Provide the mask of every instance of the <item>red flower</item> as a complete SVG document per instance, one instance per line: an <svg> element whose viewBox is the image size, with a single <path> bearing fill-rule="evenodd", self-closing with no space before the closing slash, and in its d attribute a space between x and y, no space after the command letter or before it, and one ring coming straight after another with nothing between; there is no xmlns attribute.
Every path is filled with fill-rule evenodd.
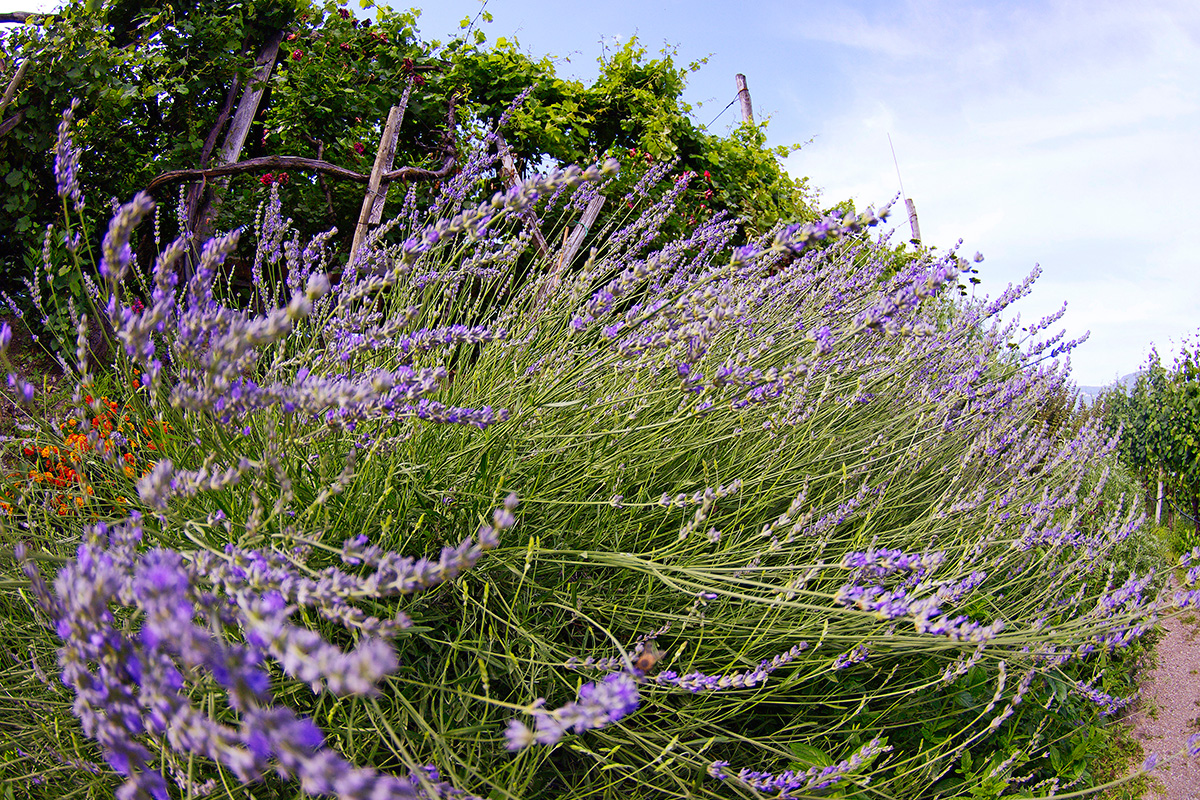
<svg viewBox="0 0 1200 800"><path fill-rule="evenodd" d="M348 18L350 16L350 12L346 9L342 8L339 8L338 11L339 16L344 19Z"/></svg>
<svg viewBox="0 0 1200 800"><path fill-rule="evenodd" d="M360 142L356 142L353 146L354 151L361 155L365 150L365 146Z"/></svg>
<svg viewBox="0 0 1200 800"><path fill-rule="evenodd" d="M297 38L297 34L296 33L292 33L287 36L287 41L293 41Z"/></svg>
<svg viewBox="0 0 1200 800"><path fill-rule="evenodd" d="M709 171L707 170L703 171L703 175L706 180L711 181L711 175Z"/></svg>
<svg viewBox="0 0 1200 800"><path fill-rule="evenodd" d="M293 51L291 55L293 60L298 61L304 56L304 52L298 49Z"/></svg>
<svg viewBox="0 0 1200 800"><path fill-rule="evenodd" d="M273 177L274 177L272 173L266 173L259 178L260 182L264 185L269 185L273 183Z"/></svg>

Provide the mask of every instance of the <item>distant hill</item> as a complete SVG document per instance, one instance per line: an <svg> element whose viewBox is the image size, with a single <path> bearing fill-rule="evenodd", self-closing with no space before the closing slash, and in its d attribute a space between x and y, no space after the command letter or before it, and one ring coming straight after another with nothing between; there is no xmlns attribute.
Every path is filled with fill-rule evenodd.
<svg viewBox="0 0 1200 800"><path fill-rule="evenodd" d="M1119 385L1129 388L1133 386L1136 381L1140 371L1128 374L1111 383L1104 386L1081 386L1077 387L1079 393L1086 403L1090 405L1105 391L1117 385Z"/></svg>

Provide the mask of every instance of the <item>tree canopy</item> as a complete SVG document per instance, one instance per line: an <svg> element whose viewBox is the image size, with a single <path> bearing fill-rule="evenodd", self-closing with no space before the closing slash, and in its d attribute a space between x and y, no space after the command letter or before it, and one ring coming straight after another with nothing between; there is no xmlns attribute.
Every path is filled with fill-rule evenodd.
<svg viewBox="0 0 1200 800"><path fill-rule="evenodd" d="M0 46L4 84L12 95L0 116L7 132L0 135L0 173L6 190L0 213L0 283L10 290L40 259L42 232L61 211L50 156L61 111L79 97L77 142L84 150L81 182L93 235L108 218L110 197L123 200L152 184L159 204L173 208L177 191L189 225L206 224L219 231L247 223L271 182L284 184L303 234L338 227L335 245L347 253L388 111L406 98L393 164L421 169L427 179L459 170L469 154L460 151L469 134L505 123L501 135L519 174L617 155L626 165L621 180L632 186L652 165L678 158L677 169L697 175L677 211L681 227L723 210L743 218L745 237L765 231L776 223L814 219L806 182L789 178L777 158L788 150L768 147L763 125L744 124L727 136L715 135L694 123L682 98L687 76L702 65L677 66L670 50L652 58L635 39L606 59L593 85L559 77L550 58L532 58L504 38L491 43L468 23L460 36L445 43L422 38L416 12L379 7L374 20L359 18L342 1L246 0L237 3L172 0L75 0L53 15L34 15L6 31ZM407 190L406 180L390 182L393 202ZM493 185L472 187L478 192L493 191L503 183L498 174ZM166 174L190 170L182 179Z"/></svg>

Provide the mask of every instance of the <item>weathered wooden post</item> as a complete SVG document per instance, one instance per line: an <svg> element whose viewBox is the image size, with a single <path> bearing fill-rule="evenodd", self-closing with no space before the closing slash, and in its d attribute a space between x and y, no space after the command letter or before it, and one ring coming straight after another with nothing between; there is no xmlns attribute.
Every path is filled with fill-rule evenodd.
<svg viewBox="0 0 1200 800"><path fill-rule="evenodd" d="M414 79L410 76L399 103L391 108L382 133L374 164L356 227L350 252L349 263L353 262L372 224L378 224L381 220L389 184L384 177L392 168L397 145L399 132L413 85Z"/></svg>
<svg viewBox="0 0 1200 800"><path fill-rule="evenodd" d="M915 244L920 243L921 237L916 209L914 202L911 198L906 198L905 202L908 213L908 217L912 233L912 237L911 241Z"/></svg>
<svg viewBox="0 0 1200 800"><path fill-rule="evenodd" d="M506 186L511 189L519 184L520 178L515 161L503 137L497 132L497 142L501 157L501 175ZM530 210L524 220L540 253L544 257L549 257L550 252L549 247L540 229L540 223L535 214Z"/></svg>
<svg viewBox="0 0 1200 800"><path fill-rule="evenodd" d="M217 158L217 167L238 163L252 123L258 111L269 78L275 67L278 54L285 32L280 28L270 36L256 60L257 68L245 88ZM214 182L215 189L199 192L189 210L189 226L195 234L194 244L201 246L211 233L213 223L223 199L222 194L228 183L228 178L220 178ZM223 120L218 120L218 126L223 124ZM202 162L199 166L203 169L206 165Z"/></svg>
<svg viewBox="0 0 1200 800"><path fill-rule="evenodd" d="M742 114L743 123L753 125L754 123L751 100L745 75L739 73L735 77Z"/></svg>
<svg viewBox="0 0 1200 800"><path fill-rule="evenodd" d="M1155 525L1161 525L1164 490L1164 471L1161 465L1159 471L1157 485L1157 493L1155 519Z"/></svg>
<svg viewBox="0 0 1200 800"><path fill-rule="evenodd" d="M889 146L891 150L899 184L900 184L901 194L904 200L912 233L911 243L918 244L921 242L921 235L914 201L906 196L904 189L902 180L894 147L889 132L888 136Z"/></svg>
<svg viewBox="0 0 1200 800"><path fill-rule="evenodd" d="M568 236L564 236L563 246L551 272L539 291L535 304L537 308L542 308L545 302L558 288L562 275L572 262L589 230L598 217L606 199L603 195L597 195L588 203L580 220Z"/></svg>

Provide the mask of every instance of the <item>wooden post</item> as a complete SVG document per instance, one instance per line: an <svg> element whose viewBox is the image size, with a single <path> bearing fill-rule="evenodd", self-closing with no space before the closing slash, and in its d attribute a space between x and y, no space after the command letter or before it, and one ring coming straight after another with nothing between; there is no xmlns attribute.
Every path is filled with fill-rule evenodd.
<svg viewBox="0 0 1200 800"><path fill-rule="evenodd" d="M541 309L547 300L558 288L562 275L573 260L590 228L595 222L605 202L605 196L596 195L588 204L579 222L568 236L564 235L564 243L554 268L539 291L535 304L536 308Z"/></svg>
<svg viewBox="0 0 1200 800"><path fill-rule="evenodd" d="M912 232L912 237L911 241L915 244L920 243L921 237L916 209L912 199L906 198L905 202L908 213L908 216Z"/></svg>
<svg viewBox="0 0 1200 800"><path fill-rule="evenodd" d="M26 55L12 77L0 103L0 116L2 116L4 111L12 100L28 69L33 59L30 55Z"/></svg>
<svg viewBox="0 0 1200 800"><path fill-rule="evenodd" d="M735 78L741 107L743 123L753 125L754 121L751 100L745 76L739 73Z"/></svg>
<svg viewBox="0 0 1200 800"><path fill-rule="evenodd" d="M256 61L258 67L245 88L217 158L217 166L229 165L238 161L266 88L266 83L273 71L285 32L280 28L268 39ZM222 201L220 195L228 184L228 179L215 181L217 192L210 191L200 198L191 212L189 225L196 235L193 241L196 246L201 246L211 233L211 225L216 216Z"/></svg>
<svg viewBox="0 0 1200 800"><path fill-rule="evenodd" d="M521 181L517 170L515 161L503 137L497 132L497 138L502 162L501 171L502 177L506 186L511 189ZM535 214L530 210L525 218L525 222L539 251L543 257L549 257L550 253L549 247L540 229L540 224Z"/></svg>
<svg viewBox="0 0 1200 800"><path fill-rule="evenodd" d="M1160 465L1157 487L1157 495L1155 521L1155 525L1161 525L1164 488L1163 475L1163 469Z"/></svg>
<svg viewBox="0 0 1200 800"><path fill-rule="evenodd" d="M349 257L349 264L353 262L368 232L370 224L378 224L381 220L389 183L384 179L384 175L392 169L400 129L414 80L410 77L399 103L391 108L381 137L374 164L356 227Z"/></svg>
<svg viewBox="0 0 1200 800"><path fill-rule="evenodd" d="M581 245L587 233L598 217L606 199L603 195L598 195L587 204L579 223L575 227L565 245L560 257L557 271L561 272L564 268L570 264Z"/></svg>

